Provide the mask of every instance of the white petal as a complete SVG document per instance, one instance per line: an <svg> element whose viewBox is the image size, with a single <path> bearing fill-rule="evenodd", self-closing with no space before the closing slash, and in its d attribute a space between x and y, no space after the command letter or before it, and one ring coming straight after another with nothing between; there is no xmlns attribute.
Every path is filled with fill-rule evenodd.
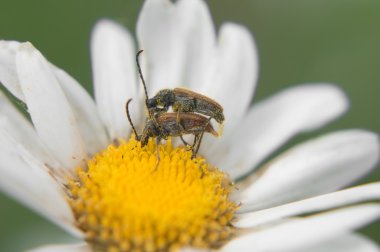
<svg viewBox="0 0 380 252"><path fill-rule="evenodd" d="M0 188L4 191L23 203L41 214L68 231L73 234L80 236L80 233L74 226L75 221L70 208L65 198L65 196L58 182L49 174L49 170L42 161L37 160L21 143L19 143L8 134L0 130Z"/></svg>
<svg viewBox="0 0 380 252"><path fill-rule="evenodd" d="M79 244L75 244L59 245L55 245L45 246L37 248L30 250L27 251L30 252L90 252L92 251L90 247L83 243Z"/></svg>
<svg viewBox="0 0 380 252"><path fill-rule="evenodd" d="M313 130L324 125L345 112L348 106L348 102L343 92L335 86L327 84L310 84L290 88L277 94L254 105L245 118L238 123L232 134L225 136L219 144L220 148L211 153L212 161L231 174L232 178L237 178L252 171L256 166L275 150L295 135L302 132Z"/></svg>
<svg viewBox="0 0 380 252"><path fill-rule="evenodd" d="M338 237L332 240L327 241L327 242L303 249L294 251L293 249L291 252L305 252L303 251L312 252L379 252L380 248L374 242L363 236L358 234L347 234L340 237Z"/></svg>
<svg viewBox="0 0 380 252"><path fill-rule="evenodd" d="M180 249L180 252L211 252L211 250L206 249L202 249L188 248L187 248Z"/></svg>
<svg viewBox="0 0 380 252"><path fill-rule="evenodd" d="M346 130L329 134L324 136L299 145L291 149L280 156L266 166L261 176L251 185L240 194L240 198L247 209L260 209L307 198L334 191L346 186L369 172L379 160L379 140L377 134L363 130Z"/></svg>
<svg viewBox="0 0 380 252"><path fill-rule="evenodd" d="M202 86L206 84L206 74L209 70L216 50L216 37L215 30L210 13L205 2L201 0L196 0L190 1L183 0L178 1L177 10L177 15L179 19L183 30L182 39L186 45L185 52L185 63L181 85L187 86L196 91L200 91Z"/></svg>
<svg viewBox="0 0 380 252"><path fill-rule="evenodd" d="M89 154L93 154L106 147L110 142L104 127L100 120L98 112L94 101L84 88L73 78L64 71L53 66L52 67L53 71L63 90L71 106L75 115L75 118L78 124L81 135L85 144L87 150Z"/></svg>
<svg viewBox="0 0 380 252"><path fill-rule="evenodd" d="M380 204L367 204L358 206L342 209L295 220L291 220L287 222L261 230L254 230L247 234L239 237L227 244L221 251L266 251L266 252L299 250L306 251L305 248L325 242L359 228L371 222L380 217Z"/></svg>
<svg viewBox="0 0 380 252"><path fill-rule="evenodd" d="M133 40L128 31L119 25L108 20L101 20L96 25L93 32L91 42L91 48L93 71L94 87L96 100L100 116L107 128L112 139L121 138L126 138L131 130L126 116L125 107L126 101L130 98L138 98L137 73L134 60L136 53ZM131 111L133 119L138 120L136 110Z"/></svg>
<svg viewBox="0 0 380 252"><path fill-rule="evenodd" d="M239 120L245 114L251 100L258 76L258 61L257 54L253 39L249 31L242 26L233 24L224 24L221 29L219 39L219 45L217 55L214 62L206 85L203 90L203 93L219 102L224 108L225 120L225 132L227 133Z"/></svg>
<svg viewBox="0 0 380 252"><path fill-rule="evenodd" d="M168 0L146 0L142 9L137 24L137 36L139 43L139 47L144 50L143 57L145 67L143 69L144 76L147 82L149 93L152 94L163 88L169 88L181 85L181 78L184 65L184 53L185 45L183 36L184 31L179 23L180 21L176 12L176 7Z"/></svg>
<svg viewBox="0 0 380 252"><path fill-rule="evenodd" d="M67 100L48 63L38 51L29 43L25 43L17 53L16 58L17 71L21 85L32 120L38 134L49 150L67 169L74 169L86 156L86 154L75 117Z"/></svg>
<svg viewBox="0 0 380 252"><path fill-rule="evenodd" d="M23 145L27 149L37 158L42 161L50 167L58 168L60 165L47 150L41 140L37 135L33 127L29 121L18 111L4 95L0 91L0 130L7 133L19 143Z"/></svg>
<svg viewBox="0 0 380 252"><path fill-rule="evenodd" d="M20 85L19 87L19 82L16 70L15 55L16 51L18 51L21 43L14 41L4 41L0 40L0 82L16 97L21 100L24 100L24 96L22 92Z"/></svg>
<svg viewBox="0 0 380 252"><path fill-rule="evenodd" d="M246 214L239 214L238 219L234 226L242 228L253 227L270 222L277 221L286 217L292 217L292 216L308 214L315 212L323 211L356 203L380 199L380 182L378 182L335 192L287 204L259 211L244 213ZM241 212L249 210L243 206L240 210Z"/></svg>
<svg viewBox="0 0 380 252"><path fill-rule="evenodd" d="M104 129L101 123L93 100L80 84L65 72L51 64L50 63L53 73L54 73L66 96L72 107L76 119L79 124L79 128L84 139L87 149L91 154L103 147L109 142ZM0 41L0 79L4 74L4 84L11 93L21 100L25 102L25 98L20 85L16 69L16 52L20 50L21 43L14 41ZM11 76L11 80L8 80L7 76Z"/></svg>

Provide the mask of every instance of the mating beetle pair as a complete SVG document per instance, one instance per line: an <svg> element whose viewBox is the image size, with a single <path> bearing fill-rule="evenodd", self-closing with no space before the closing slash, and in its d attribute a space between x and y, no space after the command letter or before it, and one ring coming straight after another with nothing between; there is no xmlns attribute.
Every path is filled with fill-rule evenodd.
<svg viewBox="0 0 380 252"><path fill-rule="evenodd" d="M185 146L189 146L182 136L188 134L194 135L194 141L191 147L192 153L192 157L195 157L199 149L205 131L206 132L218 137L218 133L214 129L210 122L211 119L215 119L221 125L224 120L223 107L215 101L208 97L184 88L166 89L160 91L153 97L149 99L146 86L139 62L139 56L143 50L140 50L136 56L136 61L138 68L139 74L143 84L146 98L145 102L150 116L146 120L142 135L138 134L131 120L129 112L129 104L132 99L129 99L126 104L126 110L128 119L135 134L137 140L141 141L142 146L146 145L150 137L156 137L157 147L162 139L166 139L169 137L180 137ZM157 166L160 160L159 153L157 148ZM170 106L174 112L168 112Z"/></svg>
<svg viewBox="0 0 380 252"><path fill-rule="evenodd" d="M168 89L160 90L154 97L146 100L146 104L149 111L154 113L161 112L167 112L170 106L174 112L195 112L215 119L218 123L222 124L224 120L223 107L215 101L208 97L187 89L183 88L176 88L172 90Z"/></svg>

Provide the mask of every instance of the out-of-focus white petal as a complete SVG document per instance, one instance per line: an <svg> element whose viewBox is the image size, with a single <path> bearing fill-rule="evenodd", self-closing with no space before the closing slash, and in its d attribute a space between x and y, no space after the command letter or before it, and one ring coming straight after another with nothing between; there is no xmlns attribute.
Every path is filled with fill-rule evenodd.
<svg viewBox="0 0 380 252"><path fill-rule="evenodd" d="M7 133L19 143L23 145L27 149L37 158L42 161L50 167L58 168L60 165L47 150L41 140L37 135L33 127L29 121L18 111L4 95L0 91L0 130Z"/></svg>
<svg viewBox="0 0 380 252"><path fill-rule="evenodd" d="M64 71L50 64L51 68L71 106L74 114L79 126L80 132L86 145L87 150L92 154L96 151L105 146L109 141L104 128L100 121L94 101L79 83ZM5 75L3 83L12 94L19 99L25 102L25 98L20 85L16 69L16 54L20 49L22 43L14 41L0 41L0 82L1 80L1 76Z"/></svg>
<svg viewBox="0 0 380 252"><path fill-rule="evenodd" d="M293 250L288 252L306 252L304 251L311 252L379 252L380 248L374 242L363 236L358 234L347 234L328 241L314 246L299 250Z"/></svg>
<svg viewBox="0 0 380 252"><path fill-rule="evenodd" d="M30 250L27 251L30 252L90 252L92 251L90 247L84 243L79 243L81 244L75 244L57 245L53 245L45 246L37 248Z"/></svg>
<svg viewBox="0 0 380 252"><path fill-rule="evenodd" d="M130 133L130 126L126 118L125 105L127 100L131 98L138 98L137 73L135 67L135 56L136 52L133 40L128 31L119 25L109 20L101 20L96 25L93 32L91 42L91 48L94 84L95 96L100 116L106 126L107 126L111 139L124 138ZM132 110L131 113L133 118L137 121L139 116L138 110ZM133 101L137 103L137 99Z"/></svg>
<svg viewBox="0 0 380 252"><path fill-rule="evenodd" d="M380 217L380 204L367 204L358 206L346 208L295 220L290 220L287 222L265 228L261 230L253 230L248 233L237 238L228 243L220 251L264 251L268 252L292 251L296 250L307 251L305 248L317 245L343 235L361 227Z"/></svg>
<svg viewBox="0 0 380 252"><path fill-rule="evenodd" d="M214 30L210 16L206 6L203 2L197 0L193 1L178 1L175 5L166 0L147 0L140 15L137 27L137 32L141 48L145 50L143 57L146 68L143 69L148 85L149 92L154 94L160 87L170 88L176 86L188 86L197 91L208 95L225 106L229 121L226 126L226 130L234 122L244 114L251 98L257 77L257 53L250 33L241 26L230 24L222 26L218 49L216 46Z"/></svg>
<svg viewBox="0 0 380 252"><path fill-rule="evenodd" d="M308 214L314 212L324 211L329 209L341 207L347 205L373 200L380 200L380 182L374 183L343 190L307 199L259 211L250 212L242 214L238 214L238 219L234 224L234 226L242 228L254 227L266 223L277 221L286 217L292 217L292 216ZM242 206L239 212L249 211L249 208Z"/></svg>
<svg viewBox="0 0 380 252"><path fill-rule="evenodd" d="M175 5L168 0L146 0L141 11L137 24L137 36L140 48L144 50L142 57L144 64L143 71L149 90L151 96L161 88L170 88L181 85L181 78L184 65L185 51L186 46L184 43L184 31L180 24Z"/></svg>
<svg viewBox="0 0 380 252"><path fill-rule="evenodd" d="M208 80L202 92L219 102L224 108L224 112L226 120L224 129L226 134L237 124L245 113L251 100L258 76L258 59L256 50L253 39L249 31L242 26L233 24L224 24L221 29L218 42L219 42L217 54L211 70L208 77Z"/></svg>
<svg viewBox="0 0 380 252"><path fill-rule="evenodd" d="M243 201L245 209L256 210L303 199L334 191L346 186L369 172L379 160L380 147L379 146L379 139L377 134L363 130L346 130L329 134L298 145L283 154L265 167L262 174L255 182L239 194L239 199Z"/></svg>
<svg viewBox="0 0 380 252"><path fill-rule="evenodd" d="M62 88L73 110L82 137L86 147L86 150L92 155L104 148L105 148L110 141L105 130L105 128L100 120L97 108L93 99L81 85L73 78L64 71L53 66L52 66L54 73Z"/></svg>
<svg viewBox="0 0 380 252"><path fill-rule="evenodd" d="M0 82L16 97L21 100L25 99L20 86L16 70L15 55L17 50L18 52L21 43L14 41L4 41L0 40Z"/></svg>
<svg viewBox="0 0 380 252"><path fill-rule="evenodd" d="M290 88L275 95L254 105L245 118L237 124L235 129L231 134L223 136L221 143L218 144L219 148L215 148L207 157L211 157L211 161L228 172L235 179L240 177L248 173L253 169L271 153L295 135L299 133L312 130L322 126L339 116L348 109L348 102L346 97L342 91L335 86L328 84L311 84Z"/></svg>
<svg viewBox="0 0 380 252"><path fill-rule="evenodd" d="M73 169L79 165L86 156L86 152L83 143L74 114L59 84L51 70L50 65L38 51L29 43L24 43L21 47L16 56L16 63L20 84L34 125L38 134L50 152L54 154L55 158L68 169Z"/></svg>
<svg viewBox="0 0 380 252"><path fill-rule="evenodd" d="M184 248L179 250L181 251L179 252L211 252L211 250L203 249L188 248Z"/></svg>
<svg viewBox="0 0 380 252"><path fill-rule="evenodd" d="M0 188L10 195L49 219L53 222L75 235L80 236L80 232L74 226L75 221L70 208L63 192L58 182L52 176L49 170L42 161L38 160L20 143L5 132L0 129Z"/></svg>
<svg viewBox="0 0 380 252"><path fill-rule="evenodd" d="M185 58L183 76L179 85L183 86L187 86L196 91L200 91L205 84L206 86L206 77L215 54L216 48L216 37L215 30L210 13L205 2L201 0L195 0L191 1L183 0L179 0L177 7L177 17L181 20L177 23L182 25L182 39L186 46L185 51Z"/></svg>
<svg viewBox="0 0 380 252"><path fill-rule="evenodd" d="M50 65L55 75L73 109L74 116L79 126L80 132L86 145L87 150L92 154L96 151L105 146L109 142L104 128L99 119L99 117L93 100L80 84L65 72L51 64ZM16 69L16 54L20 49L21 43L14 41L0 41L0 82L3 75L3 81L2 81L11 93L19 99L25 102L25 98L22 92Z"/></svg>

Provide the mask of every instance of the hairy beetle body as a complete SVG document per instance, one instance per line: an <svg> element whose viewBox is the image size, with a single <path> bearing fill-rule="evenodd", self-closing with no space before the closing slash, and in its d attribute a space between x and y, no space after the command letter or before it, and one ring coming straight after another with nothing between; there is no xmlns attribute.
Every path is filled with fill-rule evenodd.
<svg viewBox="0 0 380 252"><path fill-rule="evenodd" d="M183 88L176 88L172 90L167 89L160 90L155 96L147 100L147 105L150 113L154 113L167 112L171 106L174 112L192 112L202 114L208 116L215 119L218 123L222 124L224 120L223 107L218 103L212 99L208 97L193 91Z"/></svg>

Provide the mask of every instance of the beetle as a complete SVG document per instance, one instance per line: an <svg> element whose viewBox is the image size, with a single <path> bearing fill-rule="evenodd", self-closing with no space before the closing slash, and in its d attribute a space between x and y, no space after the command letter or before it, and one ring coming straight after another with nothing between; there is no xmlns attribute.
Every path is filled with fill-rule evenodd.
<svg viewBox="0 0 380 252"><path fill-rule="evenodd" d="M177 113L173 112L161 113L153 115L154 119L149 117L146 120L144 128L141 135L138 134L131 119L129 111L129 104L133 99L129 99L126 104L126 111L129 122L133 130L137 140L140 141L142 146L147 145L149 138L155 137L157 146L157 166L160 160L159 155L158 146L162 140L166 140L170 137L180 137L187 147L189 144L181 137L184 135L190 134L194 135L194 142L192 146L192 158L195 157L199 149L202 138L204 133L209 133L214 136L218 136L218 134L215 130L210 122L211 118L207 118L201 115L193 113Z"/></svg>
<svg viewBox="0 0 380 252"><path fill-rule="evenodd" d="M155 116L155 120L147 120L147 121L140 139L143 145L147 144L149 137L156 137L158 141L162 139L166 140L169 136L172 137L178 137L188 134L192 134L198 139L202 134L206 132L211 134L214 136L218 136L218 133L214 129L210 122L210 119L198 114L190 113L179 113L179 121L177 121L177 113L171 112L166 113L162 113Z"/></svg>
<svg viewBox="0 0 380 252"><path fill-rule="evenodd" d="M212 99L206 96L185 88L164 89L159 91L154 97L150 98L148 96L146 85L143 77L141 68L139 62L139 56L144 50L140 50L136 56L136 61L138 68L139 74L143 84L146 98L146 104L149 114L154 114L158 113L167 112L171 106L174 112L193 112L208 116L216 120L219 124L223 124L225 119L223 111L223 107L218 103Z"/></svg>

